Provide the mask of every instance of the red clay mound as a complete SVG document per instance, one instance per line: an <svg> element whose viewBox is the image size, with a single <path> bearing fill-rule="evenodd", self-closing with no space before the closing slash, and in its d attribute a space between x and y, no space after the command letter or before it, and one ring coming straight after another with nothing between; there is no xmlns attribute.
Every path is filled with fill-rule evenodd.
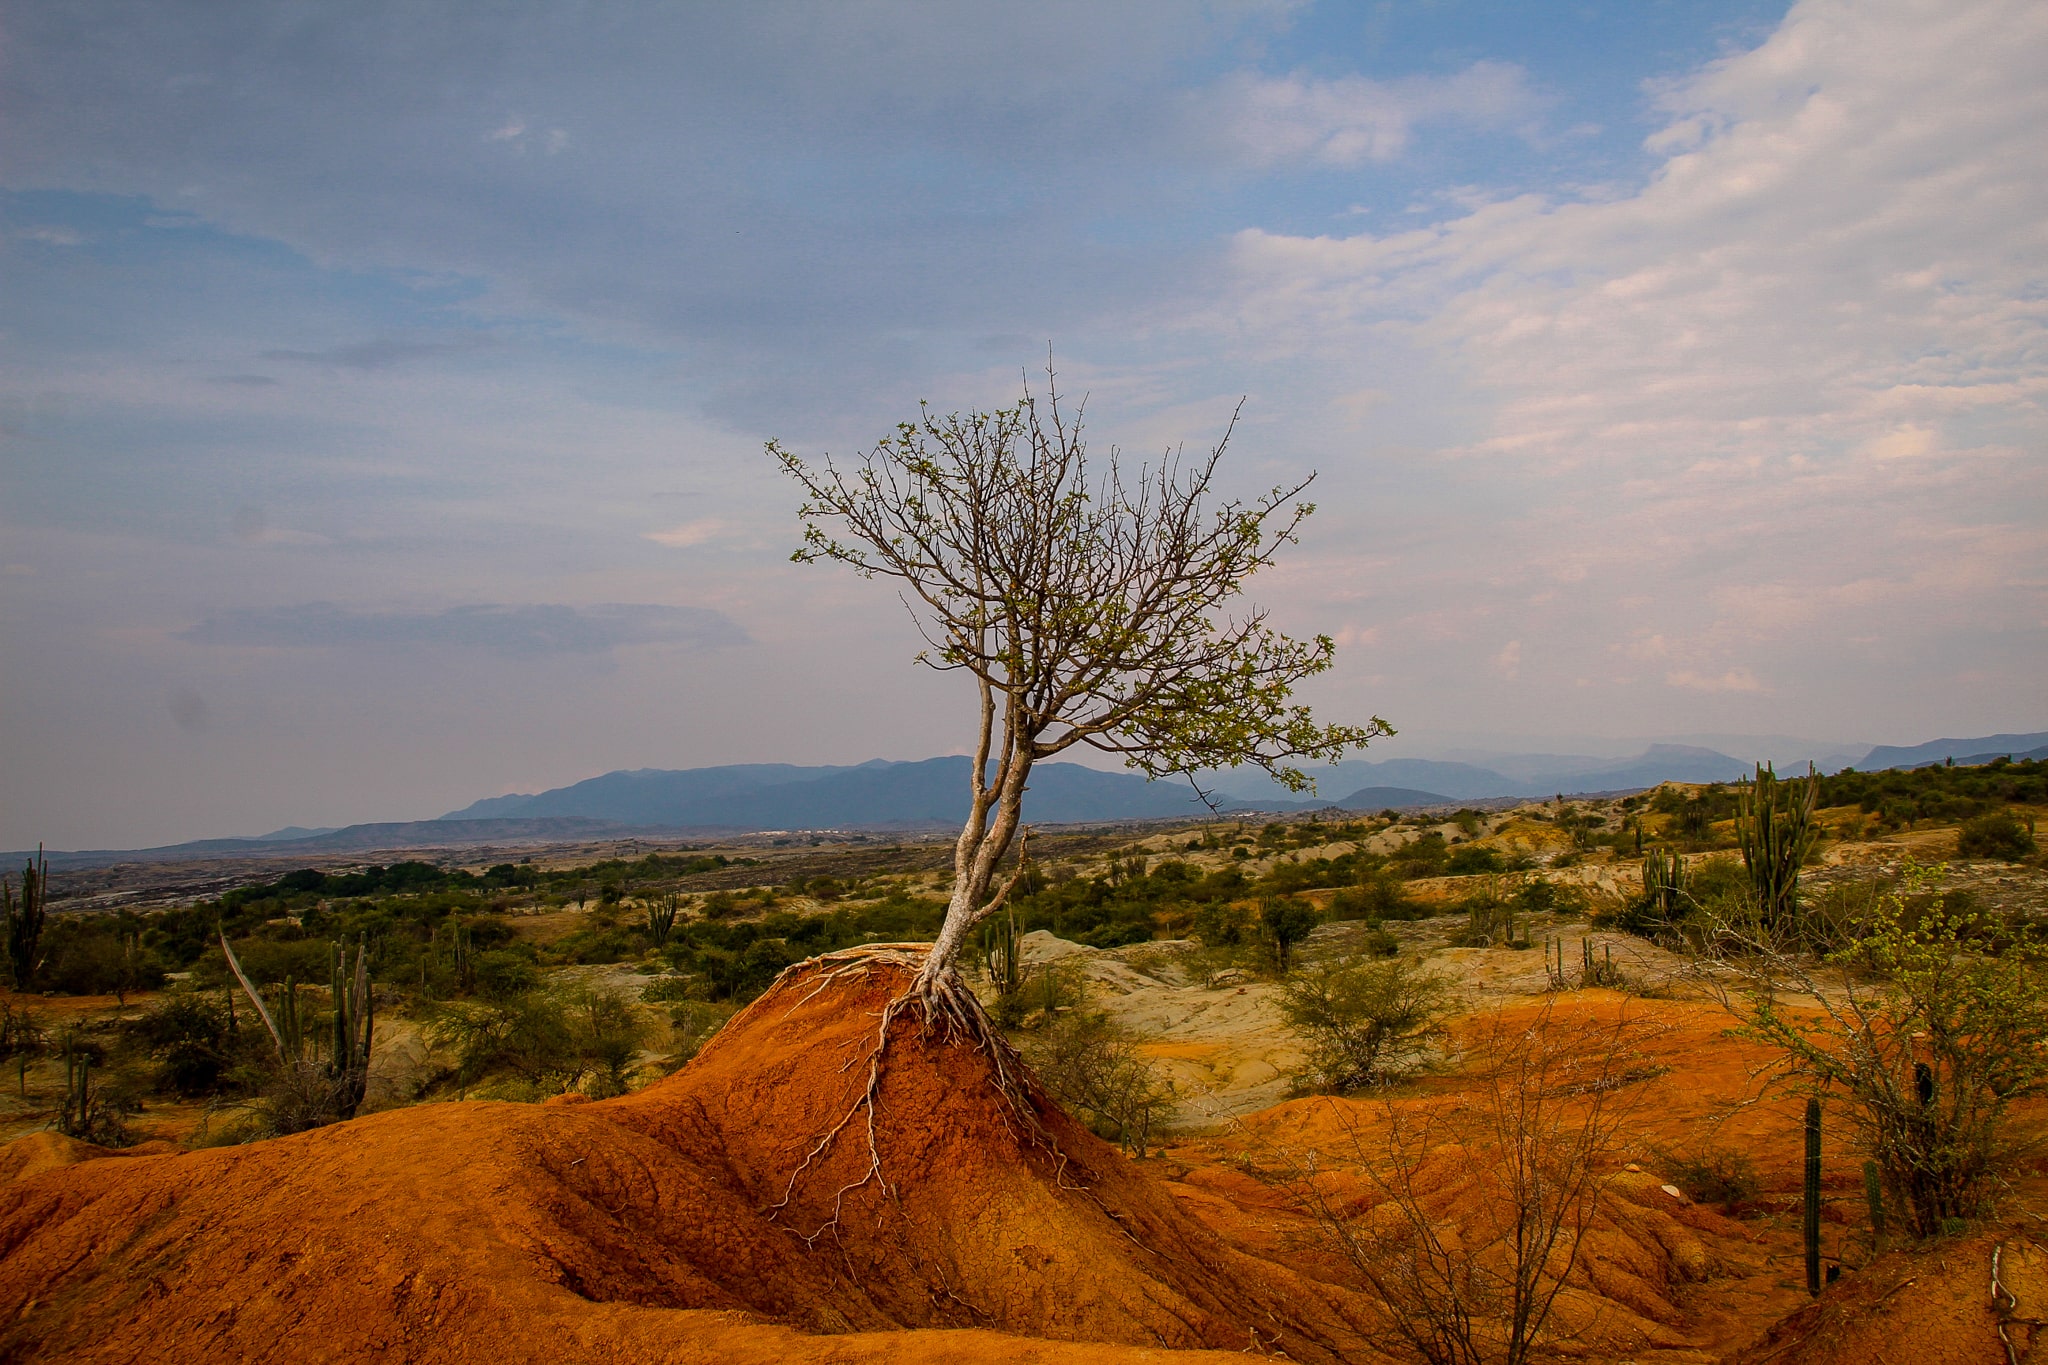
<svg viewBox="0 0 2048 1365"><path fill-rule="evenodd" d="M1048 1337L1232 1349L1281 1344L1294 1359L1326 1359L1357 1341L1343 1292L1230 1247L1181 1209L1165 1188L1036 1094L1018 1095L1018 1110L997 1090L990 1057L974 1048L927 1035L910 1016L898 1017L882 1067L871 1148L862 1096L882 1010L909 980L902 965L875 965L853 978L818 988L809 973L796 976L737 1017L689 1067L670 1082L600 1107L672 1148L725 1153L729 1185L758 1207L814 1245L844 1293L859 1293L886 1321L903 1326L991 1326ZM791 1184L821 1139L851 1113L853 1119Z"/></svg>
<svg viewBox="0 0 2048 1365"><path fill-rule="evenodd" d="M864 1088L877 1013L903 982L898 968L824 986L800 971L754 1005L678 1077L620 1102L552 1107L476 1103L420 1106L250 1147L50 1165L53 1153L30 1153L0 1206L0 1360L402 1360L468 1362L663 1360L1105 1360L1149 1357L1135 1346L1283 1346L1295 1359L1330 1359L1353 1344L1343 1293L1231 1248L1178 1210L1170 1196L1048 1105L1027 1107L1066 1158L1064 1167L995 1090L982 1053L926 1037L902 1017L883 1068L875 1131L885 1178L846 1193L837 1226L806 1243L868 1163L864 1120L803 1172L785 1209L772 1211L808 1152ZM1018 1336L1113 1344L1064 1347ZM997 1329L899 1333L898 1327Z"/></svg>

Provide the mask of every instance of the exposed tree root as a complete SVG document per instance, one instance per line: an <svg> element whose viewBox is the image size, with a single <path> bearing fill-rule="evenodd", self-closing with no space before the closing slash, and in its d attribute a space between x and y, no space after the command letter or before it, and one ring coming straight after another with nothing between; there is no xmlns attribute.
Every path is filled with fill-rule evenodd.
<svg viewBox="0 0 2048 1365"><path fill-rule="evenodd" d="M918 982L894 997L882 1009L868 1049L848 1058L838 1070L843 1074L865 1064L865 1079L846 1111L816 1141L789 1177L783 1196L767 1210L771 1220L780 1219L796 1196L799 1182L808 1170L828 1158L848 1129L858 1124L866 1131L867 1159L858 1176L835 1189L830 1216L808 1233L791 1229L809 1247L829 1232L836 1235L847 1196L872 1184L894 1203L898 1193L884 1173L877 1126L880 1091L892 1035L900 1016L915 1016L921 1039L970 1046L990 1062L991 1083L1003 1099L1003 1119L1025 1142L1044 1148L1054 1160L1054 1180L1058 1188L1087 1192L1067 1179L1068 1157L1042 1119L1021 1056L995 1026L977 998L956 973L948 972L929 982ZM928 944L870 944L818 956L784 970L768 995L808 974L815 974L808 991L790 1006L784 1017L835 984L869 975L877 968L899 967L917 981Z"/></svg>

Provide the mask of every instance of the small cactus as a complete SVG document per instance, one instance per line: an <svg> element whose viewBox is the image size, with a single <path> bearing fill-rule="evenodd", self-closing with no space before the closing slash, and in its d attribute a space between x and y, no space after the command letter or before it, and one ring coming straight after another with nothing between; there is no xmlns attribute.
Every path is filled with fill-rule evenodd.
<svg viewBox="0 0 2048 1365"><path fill-rule="evenodd" d="M1806 1106L1804 1128L1804 1181L1803 1234L1807 1290L1811 1296L1817 1296L1821 1290L1820 1236L1822 1152L1821 1145L1821 1106L1818 1098L1808 1098Z"/></svg>
<svg viewBox="0 0 2048 1365"><path fill-rule="evenodd" d="M1022 989L1023 977L1017 920L1014 910L1006 906L1001 915L985 921L982 927L982 947L991 982L1000 997L1013 997Z"/></svg>

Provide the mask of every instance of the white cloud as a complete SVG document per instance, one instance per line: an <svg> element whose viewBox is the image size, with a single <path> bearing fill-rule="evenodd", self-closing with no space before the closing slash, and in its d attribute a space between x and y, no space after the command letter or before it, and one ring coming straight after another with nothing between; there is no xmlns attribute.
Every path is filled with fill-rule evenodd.
<svg viewBox="0 0 2048 1365"><path fill-rule="evenodd" d="M1524 511L1474 522L1471 571L1409 562L1406 591L1468 614L1550 611L1550 632L1597 640L1603 605L1625 594L1641 603L1617 622L1643 638L1627 655L1646 662L1659 638L1671 687L1724 694L1768 693L1752 671L1709 662L1765 643L1790 656L1876 636L1917 657L2048 619L2043 463L2048 439L2048 183L2036 170L2048 112L2048 7L2011 0L1802 0L1765 42L1652 92L1666 125L1645 144L1662 161L1637 189L1487 200L1415 231L1314 238L1251 230L1235 239L1235 285L1196 323L1273 367L1314 368L1335 392L1394 387L1402 406L1468 413L1465 425L1419 447L1447 457L1446 484L1483 502L1524 499ZM1867 678L1872 696L1909 685L1896 672ZM1388 364L1422 380L1390 386ZM1531 596L1540 577L1563 587Z"/></svg>
<svg viewBox="0 0 2048 1365"><path fill-rule="evenodd" d="M1419 76L1384 82L1351 75L1325 81L1298 74L1276 78L1237 73L1203 96L1203 105L1229 142L1256 165L1309 161L1342 168L1397 158L1407 149L1415 124L1434 121L1493 127L1527 119L1540 103L1528 86L1520 66L1482 60L1449 77Z"/></svg>
<svg viewBox="0 0 2048 1365"><path fill-rule="evenodd" d="M1704 675L1688 670L1680 670L1667 673L1665 680L1667 685L1676 688L1710 693L1721 692L1757 693L1766 691L1749 669L1731 669L1717 676Z"/></svg>
<svg viewBox="0 0 2048 1365"><path fill-rule="evenodd" d="M1405 320L1412 340L1439 351L1500 399L1491 432L1470 449L1552 464L1720 460L1839 452L1908 429L1956 450L1980 447L1986 416L2029 416L2047 392L2048 183L2033 170L2048 117L2048 9L2026 4L1864 4L1818 0L1798 6L1771 40L1660 93L1675 121L1649 145L1672 153L1639 194L1567 203L1532 195L1490 203L1427 229L1386 236L1305 239L1247 230L1236 243L1246 311L1274 340L1352 335Z"/></svg>
<svg viewBox="0 0 2048 1365"><path fill-rule="evenodd" d="M716 537L725 530L725 523L719 519L699 518L669 529L643 533L644 539L672 548L687 548L701 544Z"/></svg>
<svg viewBox="0 0 2048 1365"><path fill-rule="evenodd" d="M1511 640L1495 656L1493 661L1496 668L1507 681L1514 681L1518 677L1521 658L1521 644L1519 640Z"/></svg>

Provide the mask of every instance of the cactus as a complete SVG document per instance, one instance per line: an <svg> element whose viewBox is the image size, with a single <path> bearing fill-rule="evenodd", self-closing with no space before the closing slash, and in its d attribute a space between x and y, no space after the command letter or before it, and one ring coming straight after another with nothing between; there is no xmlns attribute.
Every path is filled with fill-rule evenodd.
<svg viewBox="0 0 2048 1365"><path fill-rule="evenodd" d="M1809 1098L1806 1105L1804 1128L1804 1146L1803 1236L1807 1290L1811 1296L1818 1296L1821 1287L1820 1254L1821 1169L1821 1106L1818 1098Z"/></svg>
<svg viewBox="0 0 2048 1365"><path fill-rule="evenodd" d="M1002 916L985 921L982 928L982 947L991 983L1001 997L1013 997L1022 989L1023 973L1018 943L1018 927L1014 910L1005 905Z"/></svg>
<svg viewBox="0 0 2048 1365"><path fill-rule="evenodd" d="M338 943L331 946L330 987L333 1005L330 1053L323 1069L332 1085L333 1108L340 1119L352 1118L365 1095L374 1026L374 1006L368 979L366 939L360 939L352 970L346 948ZM221 942L226 960L272 1038L280 1066L299 1070L311 1065L305 1057L305 1038L296 981L289 977L279 995L279 1015L274 1016L246 974L223 932Z"/></svg>
<svg viewBox="0 0 2048 1365"><path fill-rule="evenodd" d="M1668 923L1681 918L1685 902L1689 900L1687 871L1683 858L1675 852L1653 849L1645 858L1642 868L1642 879L1645 905L1658 919Z"/></svg>
<svg viewBox="0 0 2048 1365"><path fill-rule="evenodd" d="M332 949L333 1046L326 1072L336 1085L336 1105L340 1118L352 1118L365 1095L374 1027L374 1006L367 973L367 938L360 938L352 971L344 945L337 943Z"/></svg>
<svg viewBox="0 0 2048 1365"><path fill-rule="evenodd" d="M1796 914L1798 874L1818 833L1812 821L1818 792L1818 775L1811 770L1803 785L1789 783L1781 803L1776 776L1769 764L1758 764L1754 781L1742 783L1738 791L1737 833L1741 851L1764 924L1778 928L1790 927Z"/></svg>
<svg viewBox="0 0 2048 1365"><path fill-rule="evenodd" d="M1872 1232L1875 1239L1882 1239L1885 1231L1885 1212L1880 1170L1875 1160L1866 1160L1863 1165L1864 1188Z"/></svg>
<svg viewBox="0 0 2048 1365"><path fill-rule="evenodd" d="M279 990L277 1019L280 1033L280 1048L282 1056L295 1060L302 1059L304 1042L297 985L294 977L289 974Z"/></svg>
<svg viewBox="0 0 2048 1365"><path fill-rule="evenodd" d="M39 843L36 856L23 867L19 901L4 878L0 878L0 917L4 917L5 944L14 990L26 993L41 962L38 951L45 918L48 873L42 847Z"/></svg>
<svg viewBox="0 0 2048 1365"><path fill-rule="evenodd" d="M88 1128L91 1094L90 1069L90 1056L77 1054L67 1045L64 1055L65 1073L65 1088L60 1107L59 1132L72 1137L84 1137Z"/></svg>
<svg viewBox="0 0 2048 1365"><path fill-rule="evenodd" d="M673 929L680 907L680 896L674 892L666 892L648 901L646 905L646 915L649 935L656 949L664 947Z"/></svg>

